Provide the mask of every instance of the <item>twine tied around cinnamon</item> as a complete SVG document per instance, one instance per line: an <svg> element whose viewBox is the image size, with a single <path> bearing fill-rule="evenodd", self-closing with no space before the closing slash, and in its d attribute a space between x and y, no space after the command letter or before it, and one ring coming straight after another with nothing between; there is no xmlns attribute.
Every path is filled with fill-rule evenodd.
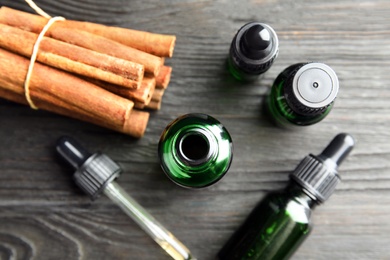
<svg viewBox="0 0 390 260"><path fill-rule="evenodd" d="M29 86L32 73L37 57L39 49L40 44L44 36L48 30L51 26L53 24L57 21L61 21L65 20L65 18L60 16L52 17L45 12L39 7L31 0L25 0L34 11L40 15L44 17L49 19L47 23L42 30L38 36L38 37L33 47L33 51L31 57L24 84L25 96L27 101L31 108L37 110L38 108L31 99Z"/></svg>

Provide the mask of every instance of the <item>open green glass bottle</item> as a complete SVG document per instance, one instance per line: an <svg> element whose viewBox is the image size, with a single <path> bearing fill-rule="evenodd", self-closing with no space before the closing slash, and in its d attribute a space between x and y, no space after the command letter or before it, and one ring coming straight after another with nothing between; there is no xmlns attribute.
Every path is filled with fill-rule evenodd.
<svg viewBox="0 0 390 260"><path fill-rule="evenodd" d="M271 117L278 126L289 128L296 126L306 126L314 124L322 120L328 115L332 108L339 89L339 83L336 73L325 63L298 63L290 66L280 73L275 80L270 93L267 97L266 102L267 109Z"/></svg>
<svg viewBox="0 0 390 260"><path fill-rule="evenodd" d="M229 169L233 157L232 148L232 140L230 135L224 126L217 119L205 114L197 114L193 113L184 115L178 118L169 124L162 133L159 144L158 152L162 168L166 174L172 181L181 186L189 188L200 188L208 186L220 180Z"/></svg>
<svg viewBox="0 0 390 260"><path fill-rule="evenodd" d="M328 199L333 192L340 180L337 170L338 167L352 149L354 145L354 140L349 134L338 134L319 156L315 156L311 154L305 157L290 175L290 181L285 190L271 193L266 196L255 208L243 224L225 245L219 253L217 259L224 260L280 260L287 259L294 253L311 231L311 223L310 219L311 213L315 206L322 203Z"/></svg>

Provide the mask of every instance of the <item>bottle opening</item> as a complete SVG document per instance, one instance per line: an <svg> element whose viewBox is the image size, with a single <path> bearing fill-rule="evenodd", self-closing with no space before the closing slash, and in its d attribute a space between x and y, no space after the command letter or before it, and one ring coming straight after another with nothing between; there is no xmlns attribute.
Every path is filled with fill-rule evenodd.
<svg viewBox="0 0 390 260"><path fill-rule="evenodd" d="M207 141L203 135L199 134L189 134L183 138L181 145L181 149L183 153L184 156L191 160L196 161L203 159L208 156L209 150L209 145Z"/></svg>

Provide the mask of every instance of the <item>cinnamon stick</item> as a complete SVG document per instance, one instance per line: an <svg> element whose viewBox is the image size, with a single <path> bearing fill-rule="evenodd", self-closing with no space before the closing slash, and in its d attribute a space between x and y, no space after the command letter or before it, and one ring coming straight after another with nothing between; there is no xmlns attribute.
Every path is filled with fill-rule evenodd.
<svg viewBox="0 0 390 260"><path fill-rule="evenodd" d="M51 28L62 27L78 29L102 36L126 45L154 55L162 57L172 57L174 46L176 39L175 35L165 35L146 32L122 28L116 27L111 27L93 23L68 20L54 23ZM17 27L37 33L39 33L47 22L47 19L39 16L19 11L3 6L0 10L0 22L6 24ZM48 34L50 36L50 28Z"/></svg>
<svg viewBox="0 0 390 260"><path fill-rule="evenodd" d="M162 102L162 98L164 94L165 90L166 89L156 88L154 92L153 93L152 98L150 102L144 106L145 109L154 110L160 110L161 108ZM137 103L135 103L135 108L137 105Z"/></svg>
<svg viewBox="0 0 390 260"><path fill-rule="evenodd" d="M149 103L147 104L142 103L140 102L136 102L134 103L134 107L138 109L159 110L161 109L162 102L162 98L164 94L165 90L163 89L156 88L153 93L152 97Z"/></svg>
<svg viewBox="0 0 390 260"><path fill-rule="evenodd" d="M139 88L143 76L144 70L143 65L99 53L56 40L50 38L44 37L40 45L38 53L37 60L48 65L85 76L91 77L108 82L130 88ZM16 28L2 24L0 24L0 47L22 55L26 57L31 57L34 44L39 35Z"/></svg>
<svg viewBox="0 0 390 260"><path fill-rule="evenodd" d="M161 108L162 101L160 100L161 101L152 100L149 104L145 106L146 109L155 110L160 110Z"/></svg>
<svg viewBox="0 0 390 260"><path fill-rule="evenodd" d="M168 86L171 78L172 68L173 67L167 66L162 66L159 73L156 77L156 86L157 88L161 88L166 89Z"/></svg>
<svg viewBox="0 0 390 260"><path fill-rule="evenodd" d="M104 37L80 30L75 29L71 29L63 27L57 27L52 29L50 33L52 38L59 40L95 51L119 58L130 61L140 64L144 65L145 71L153 75L153 76L157 76L163 64L163 59L159 57L153 55L130 47Z"/></svg>
<svg viewBox="0 0 390 260"><path fill-rule="evenodd" d="M165 91L165 89L155 89L154 93L153 91L152 100L155 101L161 101Z"/></svg>
<svg viewBox="0 0 390 260"><path fill-rule="evenodd" d="M139 117L143 120L132 121L131 115L134 102L120 97L68 73L37 63L31 78L30 85L30 93L33 100L37 106L50 111L67 111L68 115L77 118L87 118L87 121L95 123L99 125L105 125L115 130L127 133L136 137L142 136L146 128L145 121L145 115L141 116L136 113L135 117ZM29 62L29 60L0 48L0 88L15 95L24 96L24 91L23 84ZM79 93L88 93L86 96Z"/></svg>
<svg viewBox="0 0 390 260"><path fill-rule="evenodd" d="M140 111L133 109L129 117L129 120L126 121L123 127L123 128L122 132L130 135L134 137L140 138L144 135L149 118L150 114L149 113L144 111Z"/></svg>
<svg viewBox="0 0 390 260"><path fill-rule="evenodd" d="M86 79L89 81L113 93L131 100L135 102L138 102L144 104L148 104L152 98L152 96L155 90L156 82L155 78L152 78L146 77L142 80L140 88L136 90L132 89L124 88L120 86L92 79Z"/></svg>
<svg viewBox="0 0 390 260"><path fill-rule="evenodd" d="M82 110L76 114L74 109L68 105L62 106L43 101L40 101L40 107L45 110L61 115L90 123L110 129L119 132L138 138L141 138L144 134L148 121L149 117L149 113L141 111L136 110L132 110L129 116L128 122L133 122L132 124L128 123L121 127L104 122L99 119L89 115L84 114ZM0 88L0 97L21 104L28 105L26 99L21 95L14 92L10 91Z"/></svg>

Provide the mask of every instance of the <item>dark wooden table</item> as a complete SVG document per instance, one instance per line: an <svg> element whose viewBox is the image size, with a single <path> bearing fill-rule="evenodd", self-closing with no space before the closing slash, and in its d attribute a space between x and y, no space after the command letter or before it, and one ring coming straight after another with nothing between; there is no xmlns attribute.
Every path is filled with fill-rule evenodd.
<svg viewBox="0 0 390 260"><path fill-rule="evenodd" d="M319 152L338 132L348 132L357 139L357 145L340 170L343 181L329 201L317 208L313 217L315 227L311 235L292 259L390 259L390 101L390 5L388 1L321 0L301 1L286 0L230 1L168 1L146 0L142 1L64 0L36 0L38 5L52 15L162 33L178 35L173 59L166 61L174 70L171 82L164 98L162 109L152 114L145 136L139 140L92 125L43 111L37 111L0 99L0 259L170 259L140 228L105 197L92 202L73 183L71 170L59 161L54 152L54 143L60 135L70 135L78 139L92 151L102 150L120 164L124 172L117 182L125 189L186 245L198 259L212 259L232 233L246 217L256 203L268 192L285 186L290 172L305 155ZM156 150L160 134L166 125L178 116L190 112L203 112L218 118L231 133L234 142L235 156L229 173L218 184L202 190L188 190L177 186L167 179L160 168ZM278 73L290 64L306 61L319 61L327 63L337 72L340 82L340 90L334 109L325 121L298 131L289 131L275 127L264 115L262 106L264 98ZM274 65L262 80L246 84L235 81L226 71L225 62L230 42L237 29L245 23L253 20L263 21L271 25L280 37L280 53ZM32 12L24 1L0 0L0 4Z"/></svg>

